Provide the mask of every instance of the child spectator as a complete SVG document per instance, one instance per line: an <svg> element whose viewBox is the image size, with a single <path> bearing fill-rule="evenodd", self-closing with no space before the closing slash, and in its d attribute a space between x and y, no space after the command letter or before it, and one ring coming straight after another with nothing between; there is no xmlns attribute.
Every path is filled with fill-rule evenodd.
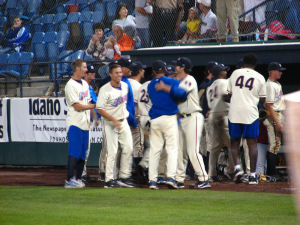
<svg viewBox="0 0 300 225"><path fill-rule="evenodd" d="M19 16L15 16L13 20L13 25L11 28L4 37L3 40L0 40L3 47L7 47L9 48L8 51L10 50L18 52L20 52L24 50L26 41L27 41L30 36L30 35L25 26L22 26L22 20Z"/></svg>
<svg viewBox="0 0 300 225"><path fill-rule="evenodd" d="M201 28L200 29L201 22L199 18L198 9L194 7L193 7L189 9L189 13L187 21L187 30L185 34L181 40L179 41L183 43L184 43L187 41L192 40L196 38Z"/></svg>
<svg viewBox="0 0 300 225"><path fill-rule="evenodd" d="M135 28L136 26L135 17L131 15L128 15L128 11L126 5L123 4L119 5L116 12L116 16L114 22L113 20L112 26L119 24L123 29L127 26L133 26Z"/></svg>

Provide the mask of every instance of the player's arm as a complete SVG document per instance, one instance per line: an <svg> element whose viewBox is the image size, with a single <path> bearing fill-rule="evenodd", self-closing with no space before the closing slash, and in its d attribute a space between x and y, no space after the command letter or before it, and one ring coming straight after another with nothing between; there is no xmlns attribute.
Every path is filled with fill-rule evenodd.
<svg viewBox="0 0 300 225"><path fill-rule="evenodd" d="M156 85L155 87L157 91L164 91L171 94L173 97L182 99L186 99L189 93L187 92L182 88L181 88L177 85L171 85L173 86L164 83L163 81L159 81L161 82L157 84Z"/></svg>
<svg viewBox="0 0 300 225"><path fill-rule="evenodd" d="M95 108L95 104L92 104L84 105L80 103L74 103L73 106L74 107L76 111L81 111L94 109Z"/></svg>

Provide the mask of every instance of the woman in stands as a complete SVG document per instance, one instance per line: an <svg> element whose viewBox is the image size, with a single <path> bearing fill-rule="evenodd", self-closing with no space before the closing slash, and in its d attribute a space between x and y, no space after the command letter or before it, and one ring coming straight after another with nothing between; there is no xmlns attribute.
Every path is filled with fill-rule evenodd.
<svg viewBox="0 0 300 225"><path fill-rule="evenodd" d="M122 26L123 29L128 26L130 26L136 28L135 17L131 15L128 15L128 10L126 6L127 5L122 4L120 5L119 5L116 11L116 15L112 25L113 26L117 24L121 26Z"/></svg>

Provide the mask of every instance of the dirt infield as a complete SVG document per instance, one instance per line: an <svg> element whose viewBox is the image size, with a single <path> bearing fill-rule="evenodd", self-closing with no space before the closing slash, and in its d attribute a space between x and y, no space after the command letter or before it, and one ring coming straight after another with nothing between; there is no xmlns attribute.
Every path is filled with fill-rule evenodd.
<svg viewBox="0 0 300 225"><path fill-rule="evenodd" d="M21 186L63 186L66 174L66 168L55 168L51 167L49 168L0 168L0 185ZM212 188L209 190L220 191L226 191L249 192L259 192L272 193L291 194L293 189L288 182L265 183L261 183L257 185L239 184L235 184L232 182L221 182L216 183L212 183ZM92 182L86 183L87 187L103 187L104 183L97 180L97 169L90 169L88 174L92 177ZM185 184L188 189L189 184L195 183L191 180L187 180ZM141 185L142 188L147 188L147 186ZM167 187L161 186L161 190Z"/></svg>

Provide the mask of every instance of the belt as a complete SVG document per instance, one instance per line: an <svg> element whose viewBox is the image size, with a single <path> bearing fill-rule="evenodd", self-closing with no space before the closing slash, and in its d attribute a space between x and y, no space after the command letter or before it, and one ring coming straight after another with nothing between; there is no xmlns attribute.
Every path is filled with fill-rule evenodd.
<svg viewBox="0 0 300 225"><path fill-rule="evenodd" d="M186 118L191 116L193 114L190 113L188 114L180 114L181 117Z"/></svg>
<svg viewBox="0 0 300 225"><path fill-rule="evenodd" d="M161 8L157 8L157 9L160 13L165 14L170 13L171 14L172 13L176 13L177 11L177 9L171 9Z"/></svg>
<svg viewBox="0 0 300 225"><path fill-rule="evenodd" d="M125 120L123 119L118 120L121 122Z"/></svg>

